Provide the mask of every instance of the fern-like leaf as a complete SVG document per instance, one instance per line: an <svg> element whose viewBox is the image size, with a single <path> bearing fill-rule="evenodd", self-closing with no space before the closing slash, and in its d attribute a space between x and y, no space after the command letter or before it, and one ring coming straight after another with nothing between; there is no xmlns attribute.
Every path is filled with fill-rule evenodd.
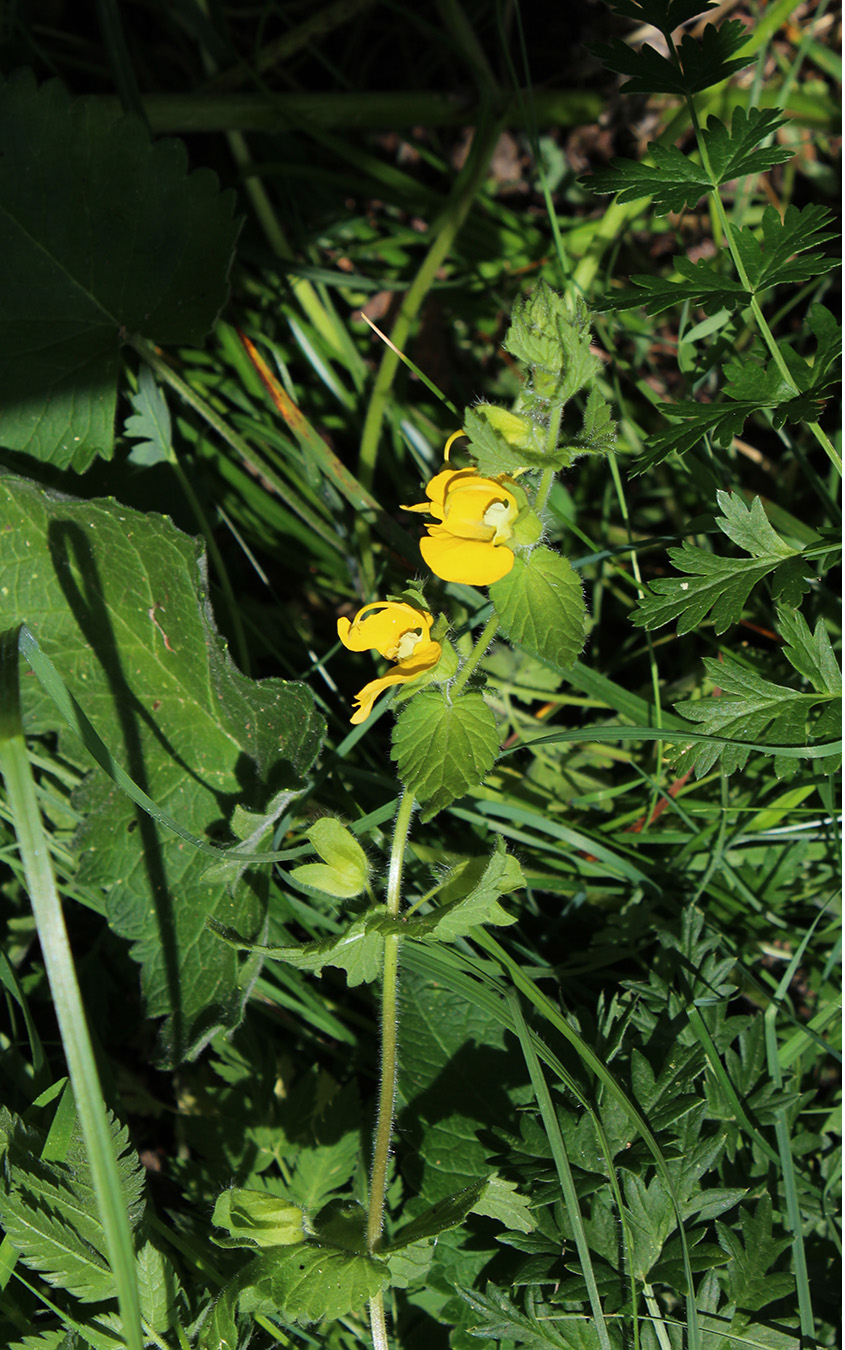
<svg viewBox="0 0 845 1350"><path fill-rule="evenodd" d="M759 498L755 498L748 509L740 496L718 491L717 498L722 514L715 523L735 543L752 555L747 559L725 558L685 542L681 547L667 550L675 565L685 576L656 579L632 615L633 623L651 630L677 619L679 635L691 631L710 613L715 633L721 633L741 618L743 608L753 587L769 573L786 571L778 591L789 585L792 596L797 583L804 590L809 585L798 551L786 544L769 523Z"/></svg>
<svg viewBox="0 0 845 1350"><path fill-rule="evenodd" d="M26 1265L40 1272L51 1285L64 1288L83 1301L95 1302L113 1298L117 1292L107 1257L107 1244L98 1211L89 1166L77 1121L74 1126L64 1161L43 1160L44 1135L9 1113L3 1112L0 1131L6 1142L5 1170L0 1195L0 1222ZM110 1114L109 1124L121 1185L122 1196L131 1224L136 1227L142 1216L144 1175L135 1154L129 1150L127 1132Z"/></svg>

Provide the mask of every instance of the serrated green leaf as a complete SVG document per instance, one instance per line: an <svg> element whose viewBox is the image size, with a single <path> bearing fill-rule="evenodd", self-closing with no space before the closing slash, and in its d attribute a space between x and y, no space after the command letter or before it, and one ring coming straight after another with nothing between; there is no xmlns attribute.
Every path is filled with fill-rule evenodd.
<svg viewBox="0 0 845 1350"><path fill-rule="evenodd" d="M383 963L384 941L384 930L392 932L397 922L385 915L382 908L352 922L341 934L302 945L274 946L251 942L240 935L237 931L213 918L208 919L208 929L227 945L235 949L255 953L267 959L279 961L318 975L326 965L346 970L348 983L351 987L361 983L371 983L380 975Z"/></svg>
<svg viewBox="0 0 845 1350"><path fill-rule="evenodd" d="M836 231L828 228L834 219L830 210L812 202L804 207L788 206L782 217L771 204L764 209L760 227L761 239L753 227L728 226L753 290L760 290L772 285L800 284L837 266L837 260L817 253L806 254L807 250L837 237Z"/></svg>
<svg viewBox="0 0 845 1350"><path fill-rule="evenodd" d="M481 695L473 692L450 698L447 691L439 688L423 690L407 704L394 725L391 756L396 762L400 779L415 795L421 806L421 819L425 822L472 788L479 786L497 758L499 739L494 715Z"/></svg>
<svg viewBox="0 0 845 1350"><path fill-rule="evenodd" d="M113 452L116 382L121 328L161 343L199 343L212 326L225 297L227 276L238 228L233 218L234 193L220 193L216 177L204 169L188 175L185 148L175 139L150 144L144 125L132 117L118 117L97 98L71 99L58 80L38 88L29 71L0 84L0 195L5 203L0 228L0 250L8 271L0 303L3 354L0 396L4 409L2 443L41 461L82 472L96 455L109 458Z"/></svg>
<svg viewBox="0 0 845 1350"><path fill-rule="evenodd" d="M816 691L824 693L840 694L842 690L842 675L823 620L819 619L812 634L801 612L778 606L778 629L785 639L784 654L796 670L810 681Z"/></svg>
<svg viewBox="0 0 845 1350"><path fill-rule="evenodd" d="M616 193L620 202L651 198L657 215L671 211L680 213L688 206L692 208L711 187L710 179L700 164L695 163L674 146L664 146L653 142L648 145L648 152L655 161L654 165L615 157L608 168L599 170L580 180L584 187L599 195Z"/></svg>
<svg viewBox="0 0 845 1350"><path fill-rule="evenodd" d="M674 1231L677 1222L671 1197L661 1176L654 1176L648 1185L637 1175L625 1176L623 1186L626 1204L627 1256L636 1279L646 1280L652 1268L658 1260L667 1237Z"/></svg>
<svg viewBox="0 0 845 1350"><path fill-rule="evenodd" d="M466 410L463 426L470 441L470 452L476 462L480 474L490 477L517 472L525 468L547 466L559 467L563 462L562 455L546 451L541 429L526 416L510 412L495 405L482 403Z"/></svg>
<svg viewBox="0 0 845 1350"><path fill-rule="evenodd" d="M702 133L715 185L719 185L751 173L761 173L791 158L794 151L781 146L761 146L760 142L775 134L786 121L778 109L751 108L747 110L738 104L733 111L730 129L717 117L710 116Z"/></svg>
<svg viewBox="0 0 845 1350"><path fill-rule="evenodd" d="M500 621L503 635L563 673L571 667L584 648L587 614L580 580L566 559L547 547L537 547L525 558L517 555L511 573L490 587L489 592Z"/></svg>
<svg viewBox="0 0 845 1350"><path fill-rule="evenodd" d="M4 586L0 595L0 631L25 621L116 760L152 799L197 838L220 826L221 812L232 812L235 802L254 812L275 798L276 814L299 788L318 750L323 726L309 689L275 679L256 683L234 667L211 614L203 548L164 517L138 512L110 500L77 501L11 475L0 477L0 529L4 542ZM94 767L74 799L83 821L75 840L81 883L105 889L108 922L116 934L132 943L149 1016L169 1018L162 1031L162 1055L177 1060L208 1039L215 1027L238 1022L244 998L237 957L204 930L209 914L254 934L260 927L266 877L256 870L231 889L206 876L207 858L137 808L103 771ZM91 757L33 678L23 681L25 723L29 734L61 733L62 753L85 770L92 769ZM269 846L274 818L263 818L250 852Z"/></svg>
<svg viewBox="0 0 845 1350"><path fill-rule="evenodd" d="M130 398L135 412L127 418L124 427L124 436L139 443L132 447L129 458L132 462L145 467L174 458L169 411L165 396L148 367L144 365L140 371L138 392Z"/></svg>
<svg viewBox="0 0 845 1350"><path fill-rule="evenodd" d="M489 860L479 859L459 865L450 875L440 893L436 913L425 915L412 915L404 922L403 931L407 937L434 939L449 942L466 935L478 924L508 925L516 921L516 916L507 912L498 903L499 898L525 886L525 879L517 860L505 852L503 841L499 838L493 855ZM479 879L472 885L475 875Z"/></svg>
<svg viewBox="0 0 845 1350"><path fill-rule="evenodd" d="M765 1193L758 1202L753 1216L746 1213L743 1218L742 1228L738 1230L718 1222L715 1226L719 1243L730 1258L725 1270L730 1300L737 1307L752 1311L756 1311L795 1289L795 1280L792 1274L772 1270L772 1266L780 1254L790 1246L789 1238L774 1238L772 1234L772 1201Z"/></svg>
<svg viewBox="0 0 845 1350"><path fill-rule="evenodd" d="M474 1213L496 1219L508 1229L526 1234L533 1232L536 1226L529 1209L529 1199L518 1191L516 1183L507 1181L495 1174L488 1181L480 1197L473 1207Z"/></svg>
<svg viewBox="0 0 845 1350"><path fill-rule="evenodd" d="M254 1272L240 1299L241 1314L260 1312L280 1314L290 1322L306 1324L325 1319L335 1319L359 1312L365 1304L389 1283L390 1272L385 1260L308 1242L300 1245L275 1250L255 1260Z"/></svg>
<svg viewBox="0 0 845 1350"><path fill-rule="evenodd" d="M136 1255L136 1277L142 1316L150 1326L156 1328L159 1334L168 1331L173 1323L175 1306L180 1295L181 1287L177 1272L168 1257L151 1242L146 1241Z"/></svg>
<svg viewBox="0 0 845 1350"><path fill-rule="evenodd" d="M726 657L721 661L705 657L704 664L710 677L721 691L718 696L673 705L680 715L698 724L706 734L742 741L796 745L805 744L807 715L813 704L827 695L801 693L793 689L766 681L755 672ZM680 773L693 766L697 777L703 776L720 758L723 771L728 774L744 767L751 752L748 745L707 744L702 742L683 750L676 766Z"/></svg>
<svg viewBox="0 0 845 1350"><path fill-rule="evenodd" d="M108 1245L100 1218L89 1165L77 1120L63 1161L44 1160L44 1136L7 1112L3 1119L6 1158L0 1200L0 1222L7 1237L19 1251L22 1261L45 1278L48 1284L64 1288L84 1302L97 1302L115 1298L117 1288L108 1261ZM139 1226L143 1212L144 1174L136 1155L128 1144L128 1131L109 1113L109 1126L124 1203L133 1229Z"/></svg>
<svg viewBox="0 0 845 1350"><path fill-rule="evenodd" d="M405 1289L416 1285L425 1278L431 1267L435 1252L435 1245L431 1240L422 1239L397 1250L389 1250L384 1254L390 1271L390 1283L392 1288Z"/></svg>
<svg viewBox="0 0 845 1350"><path fill-rule="evenodd" d="M724 558L685 542L680 548L667 550L674 564L686 576L655 579L632 614L632 622L652 630L677 618L679 635L691 631L710 613L715 633L720 634L741 618L744 605L753 587L788 559L800 556L777 533L768 522L761 500L755 497L748 508L740 495L718 490L717 498L722 514L716 518L716 524L737 546L754 555L747 559Z"/></svg>
<svg viewBox="0 0 845 1350"><path fill-rule="evenodd" d="M630 279L635 288L611 292L597 307L609 310L622 310L643 306L649 315L659 315L679 305L687 303L701 307L707 315L714 315L725 309L732 311L749 303L751 293L736 277L723 275L718 265L706 260L693 261L680 255L673 260L676 275L669 277L635 274Z"/></svg>
<svg viewBox="0 0 845 1350"><path fill-rule="evenodd" d="M736 54L747 44L745 25L737 21L729 21L718 26L709 23L704 28L699 41L687 33L675 49L677 56L664 57L647 44L636 50L618 38L607 44L595 44L591 49L610 69L632 77L621 87L625 93L667 93L682 97L708 88L749 64L751 56L737 58Z"/></svg>
<svg viewBox="0 0 845 1350"><path fill-rule="evenodd" d="M423 980L415 971L409 958L403 969L402 1023L405 1029L400 1068L399 1096L403 1106L397 1118L400 1135L406 1142L403 1167L422 1208L490 1177L489 1146L477 1136L489 1128L516 1128L515 1102L526 1102L532 1093L525 1081L524 1061L502 1024L488 1008L473 1004L466 996Z"/></svg>
<svg viewBox="0 0 845 1350"><path fill-rule="evenodd" d="M676 29L696 17L716 8L717 0L612 0L612 11L629 18L638 25L647 24L656 27L667 37L671 36Z"/></svg>

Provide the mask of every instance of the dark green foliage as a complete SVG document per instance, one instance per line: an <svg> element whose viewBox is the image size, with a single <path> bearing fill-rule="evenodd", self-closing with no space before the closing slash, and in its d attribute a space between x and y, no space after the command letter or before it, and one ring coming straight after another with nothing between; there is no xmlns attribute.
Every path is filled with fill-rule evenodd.
<svg viewBox="0 0 845 1350"><path fill-rule="evenodd" d="M524 5L526 71L508 7L378 7L173 6L96 6L103 25L19 6L3 30L4 69L35 68L0 85L5 268L0 633L25 621L99 737L99 759L25 659L19 668L29 754L109 1116L146 1342L173 1350L357 1349L370 1343L369 1300L384 1298L390 1346L496 1350L793 1350L837 1345L840 1175L839 559L836 288L838 85L824 9L762 7L750 26L693 0L558 7L540 33ZM70 1093L12 794L4 778L2 812L0 1343L14 1350L125 1350L129 1333ZM423 577L408 503L439 469L445 437L461 426L450 460L509 477L520 504L513 571L488 589ZM447 659L440 684L404 685L393 715L352 727L350 696L384 667L337 646L337 618L386 595L432 611ZM399 950L399 1077L381 1248L370 1250L366 1210L381 1073L378 998L386 950ZM415 794L397 917L384 912L401 784ZM364 307L425 378L407 373L357 317ZM492 615L498 637L462 684L458 674ZM247 214L231 276L238 210Z"/></svg>

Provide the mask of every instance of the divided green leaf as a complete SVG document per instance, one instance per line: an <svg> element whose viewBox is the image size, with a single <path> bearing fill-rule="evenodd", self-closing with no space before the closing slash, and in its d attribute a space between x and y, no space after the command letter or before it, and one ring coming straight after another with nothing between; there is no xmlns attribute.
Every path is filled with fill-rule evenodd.
<svg viewBox="0 0 845 1350"><path fill-rule="evenodd" d="M139 442L133 447L129 457L132 462L145 467L173 459L172 434L170 416L166 398L148 366L144 365L140 368L138 392L132 396L131 401L135 412L127 418L124 427L124 434L127 438Z"/></svg>
<svg viewBox="0 0 845 1350"><path fill-rule="evenodd" d="M675 710L688 720L697 723L706 734L738 741L794 746L807 744L807 717L814 705L829 702L832 697L828 692L806 694L765 680L754 671L726 657L721 661L705 657L704 665L713 683L721 692L716 696L675 704ZM720 758L723 771L728 775L744 767L753 746L699 742L682 751L675 768L680 775L694 766L696 777L702 777ZM798 761L791 759L776 760L775 767L779 777L794 772Z"/></svg>
<svg viewBox="0 0 845 1350"><path fill-rule="evenodd" d="M4 410L2 444L54 466L84 471L95 456L112 457L116 390L121 329L163 344L201 343L225 300L227 275L239 226L233 218L234 194L220 192L215 175L203 169L188 174L185 148L175 139L151 144L142 122L117 115L96 97L72 99L57 80L39 87L27 71L0 84L0 192L5 206L0 224L0 249L7 272L0 304L3 350L0 396Z"/></svg>
<svg viewBox="0 0 845 1350"><path fill-rule="evenodd" d="M490 587L489 592L500 621L503 635L561 672L570 669L583 649L586 635L587 612L580 580L566 559L547 547L536 547L527 557L516 555L511 573Z"/></svg>
<svg viewBox="0 0 845 1350"><path fill-rule="evenodd" d="M750 63L751 56L737 57L737 53L748 44L744 24L733 20L719 25L707 24L699 41L687 33L677 47L677 57L664 57L647 44L636 50L618 38L607 44L595 44L591 49L610 69L632 77L621 87L625 93L669 93L680 97L702 91L723 80Z"/></svg>
<svg viewBox="0 0 845 1350"><path fill-rule="evenodd" d="M7 1238L16 1247L25 1265L42 1275L49 1285L65 1289L83 1302L96 1302L115 1298L116 1288L108 1257L108 1245L99 1215L89 1164L77 1122L63 1161L43 1159L44 1136L2 1108L0 1112L0 1134L4 1143L5 1158L0 1199L0 1222ZM133 1230L139 1226L143 1213L144 1172L128 1142L128 1132L109 1114L109 1127L126 1211Z"/></svg>
<svg viewBox="0 0 845 1350"><path fill-rule="evenodd" d="M651 630L677 619L679 635L691 631L709 614L717 635L740 620L744 606L753 587L765 576L782 568L787 561L800 558L798 551L787 545L770 525L759 496L747 508L741 496L719 490L716 497L723 514L716 518L717 525L736 544L753 555L747 559L724 558L686 542L679 548L670 548L668 552L675 565L686 576L654 579L631 616L634 623ZM794 567L785 580L793 591L797 583L806 590L810 583L803 570L796 573Z"/></svg>
<svg viewBox="0 0 845 1350"><path fill-rule="evenodd" d="M421 821L427 821L470 789L479 786L497 758L499 739L494 715L482 696L477 692L463 693L451 698L443 688L425 689L406 705L394 724L392 757L396 762L400 779L421 803Z"/></svg>

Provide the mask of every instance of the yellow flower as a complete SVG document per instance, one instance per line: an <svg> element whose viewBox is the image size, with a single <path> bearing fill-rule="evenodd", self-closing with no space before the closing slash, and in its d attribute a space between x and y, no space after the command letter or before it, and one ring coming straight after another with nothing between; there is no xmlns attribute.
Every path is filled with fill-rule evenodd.
<svg viewBox="0 0 845 1350"><path fill-rule="evenodd" d="M480 476L474 468L455 470L450 467L441 471L425 486L428 503L402 507L407 510L430 512L440 523L427 525L428 535L419 543L422 556L431 570L443 580L478 585L489 585L507 575L513 567L514 555L506 543L512 536L512 525L520 510L515 495L500 481Z"/></svg>
<svg viewBox="0 0 845 1350"><path fill-rule="evenodd" d="M351 719L353 725L364 721L371 711L374 701L384 689L393 684L413 680L434 667L440 658L441 645L429 639L433 616L401 602L385 601L371 603L360 610L352 621L344 617L337 620L338 637L347 648L354 651L375 650L387 659L397 663L386 675L367 684L355 697L357 707Z"/></svg>

